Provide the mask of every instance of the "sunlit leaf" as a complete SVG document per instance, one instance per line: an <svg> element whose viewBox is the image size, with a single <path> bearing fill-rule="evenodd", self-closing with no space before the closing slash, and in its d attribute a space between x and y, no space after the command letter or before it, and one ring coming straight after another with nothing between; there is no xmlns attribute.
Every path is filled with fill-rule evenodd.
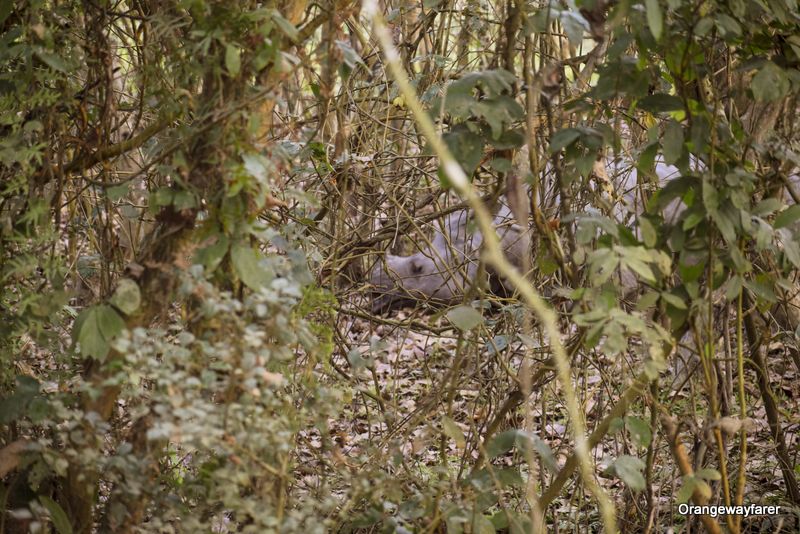
<svg viewBox="0 0 800 534"><path fill-rule="evenodd" d="M647 22L651 32L656 40L660 40L663 30L663 14L659 5L658 0L645 0Z"/></svg>
<svg viewBox="0 0 800 534"><path fill-rule="evenodd" d="M790 82L784 70L770 61L765 64L753 78L751 85L752 92L755 99L761 101L772 101L777 100L783 97L789 92L790 86Z"/></svg>
<svg viewBox="0 0 800 534"><path fill-rule="evenodd" d="M446 416L442 416L442 423L444 434L453 440L459 449L464 449L466 445L466 441L462 430L454 420Z"/></svg>
<svg viewBox="0 0 800 534"><path fill-rule="evenodd" d="M483 322L483 317L478 311L471 307L466 305L462 305L449 310L446 315L450 322L459 329L463 331L468 331L474 328Z"/></svg>
<svg viewBox="0 0 800 534"><path fill-rule="evenodd" d="M636 457L628 455L622 455L613 462L612 466L615 473L631 490L636 492L644 490L646 485L645 479L642 473L645 467L645 463L640 459Z"/></svg>
<svg viewBox="0 0 800 534"><path fill-rule="evenodd" d="M231 77L235 77L239 74L241 67L241 60L239 48L231 44L227 44L225 51L225 67Z"/></svg>

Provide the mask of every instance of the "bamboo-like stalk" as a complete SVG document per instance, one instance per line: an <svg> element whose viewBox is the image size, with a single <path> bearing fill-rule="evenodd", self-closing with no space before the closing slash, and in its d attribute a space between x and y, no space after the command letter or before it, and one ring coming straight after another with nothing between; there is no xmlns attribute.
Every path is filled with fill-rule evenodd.
<svg viewBox="0 0 800 534"><path fill-rule="evenodd" d="M371 20L387 61L387 65L418 125L436 153L446 174L455 188L467 201L474 211L478 225L484 237L486 260L494 266L500 274L510 281L542 323L550 341L559 379L563 388L568 411L571 419L576 455L582 480L598 501L605 532L612 533L617 532L615 505L595 481L586 434L586 426L572 382L570 366L557 322L555 313L524 277L506 258L501 248L499 239L492 224L492 216L475 191L458 163L449 151L437 133L434 124L424 110L401 65L399 52L395 49L376 0L366 0L364 4L365 13Z"/></svg>

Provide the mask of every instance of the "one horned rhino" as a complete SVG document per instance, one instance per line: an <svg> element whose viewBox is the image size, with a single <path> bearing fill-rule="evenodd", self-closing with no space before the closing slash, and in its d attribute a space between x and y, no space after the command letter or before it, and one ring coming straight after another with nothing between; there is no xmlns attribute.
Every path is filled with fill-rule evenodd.
<svg viewBox="0 0 800 534"><path fill-rule="evenodd" d="M428 301L444 304L450 304L461 300L466 292L478 277L478 259L483 237L480 231L470 233L467 227L470 215L465 209L452 213L443 220L434 225L436 229L430 244L414 254L407 256L397 256L388 254L372 268L370 279L374 296L372 304L373 312L383 312L419 301ZM505 253L511 262L522 269L524 255L528 253L530 243L527 232L513 222L509 209L503 205L494 221ZM494 272L487 270L490 277L490 289L498 293L502 288L502 283Z"/></svg>

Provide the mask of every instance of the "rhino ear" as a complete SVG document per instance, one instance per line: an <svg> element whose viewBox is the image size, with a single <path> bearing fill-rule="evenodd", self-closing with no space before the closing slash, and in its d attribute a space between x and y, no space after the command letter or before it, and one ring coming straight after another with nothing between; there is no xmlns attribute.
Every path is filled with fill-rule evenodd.
<svg viewBox="0 0 800 534"><path fill-rule="evenodd" d="M415 275L421 274L423 270L423 263L419 261L416 259L412 259L410 262L410 269L412 274Z"/></svg>

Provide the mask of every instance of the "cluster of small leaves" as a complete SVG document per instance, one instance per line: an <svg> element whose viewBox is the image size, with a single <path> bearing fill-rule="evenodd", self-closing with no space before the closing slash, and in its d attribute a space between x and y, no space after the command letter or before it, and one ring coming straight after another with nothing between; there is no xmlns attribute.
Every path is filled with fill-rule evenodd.
<svg viewBox="0 0 800 534"><path fill-rule="evenodd" d="M467 175L471 176L480 162L486 145L498 149L519 148L523 143L523 136L513 126L523 118L524 110L513 96L516 89L517 79L512 73L502 70L485 71L468 73L444 87L444 95L433 99L430 105L431 111L449 118L451 125L449 129L443 136L448 148L461 165ZM506 171L510 168L510 162L499 157L493 164L497 170ZM439 178L445 180L442 174Z"/></svg>
<svg viewBox="0 0 800 534"><path fill-rule="evenodd" d="M13 358L20 348L20 341L27 336L45 344L54 341L52 328L62 317L61 312L66 301L64 286L65 270L60 258L53 253L52 244L59 234L50 220L48 199L40 188L44 178L33 179L46 159L46 149L51 138L61 127L48 111L61 103L64 92L78 92L68 74L75 65L54 52L57 43L63 53L74 52L73 41L63 35L56 21L71 13L71 6L47 7L41 2L34 2L31 8L31 21L20 21L10 4L0 9L0 206L0 331L0 382L4 387L10 385Z"/></svg>
<svg viewBox="0 0 800 534"><path fill-rule="evenodd" d="M744 123L776 102L800 92L800 42L797 37L796 4L779 0L769 5L746 1L703 5L701 10L689 2L647 0L641 10L620 2L611 8L606 19L608 50L595 81L575 109L590 110L589 101L595 108L583 123L563 128L552 135L550 147L566 171L565 183L586 183L595 159L610 147L619 149L619 142L604 124L603 113L622 103L645 129L645 144L634 149L641 179L670 164L675 171L671 180L660 177L662 190L645 193L646 211L640 214L632 227L602 215L577 216L575 261L587 267L588 288L573 291L569 296L582 302L582 310L573 314L576 324L587 329L587 347L601 345L606 353L625 351L632 336L654 346L669 340L671 334L639 316L642 311L660 310L668 316L673 331L707 313L710 291L720 293L729 304L735 302L742 290L751 292L763 311L777 302L780 292L792 287L791 277L800 267L798 221L800 210L773 193L784 187L780 169L796 168L799 156L785 143L778 149L761 141L761 132ZM555 5L539 12L533 22L541 28L544 15L559 19L573 41L591 26L583 16ZM642 462L619 459L612 470L634 489L643 489ZM719 89L721 79L714 73L729 49L745 83L726 85L728 92ZM705 479L711 479L706 469L685 480L679 496L684 502L697 487L709 494ZM637 311L625 312L617 305L620 295L635 299ZM792 130L791 121L768 124L768 128ZM606 283L621 271L617 291ZM646 179L625 183L622 188L642 187ZM650 368L652 378L663 367ZM634 289L645 287L638 297Z"/></svg>

